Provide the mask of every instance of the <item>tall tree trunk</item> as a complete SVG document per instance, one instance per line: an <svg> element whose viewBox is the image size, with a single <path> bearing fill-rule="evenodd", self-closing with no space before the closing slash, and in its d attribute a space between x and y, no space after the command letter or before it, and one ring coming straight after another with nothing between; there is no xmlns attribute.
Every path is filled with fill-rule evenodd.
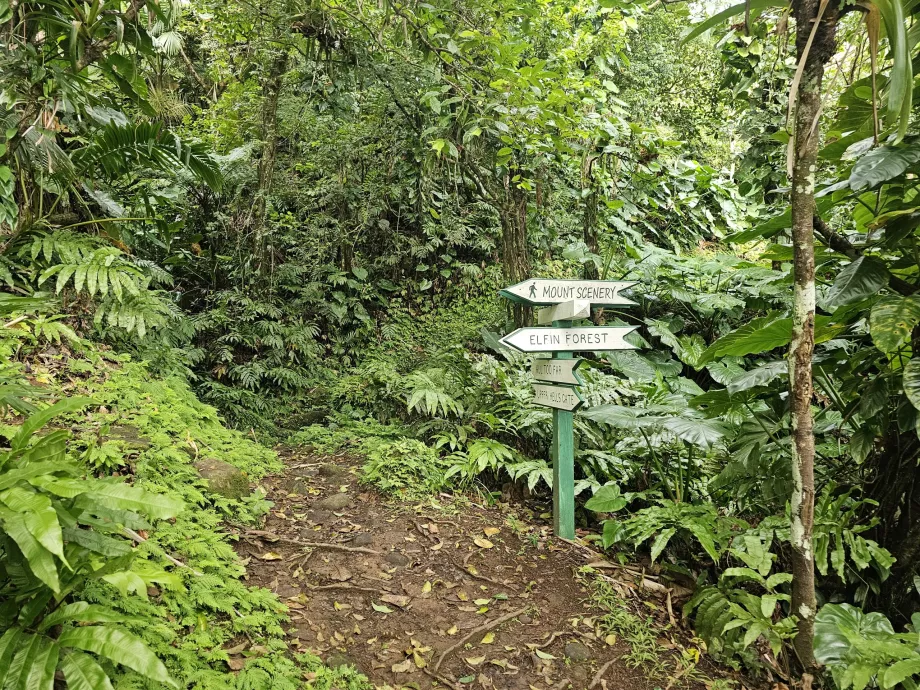
<svg viewBox="0 0 920 690"><path fill-rule="evenodd" d="M505 198L502 211L502 261L504 276L510 285L530 278L531 265L527 238L527 197L525 192L506 181ZM513 315L515 326L520 327L527 325L531 319L531 309L513 302Z"/></svg>
<svg viewBox="0 0 920 690"><path fill-rule="evenodd" d="M261 138L262 142L261 155L258 166L258 187L252 210L253 240L254 255L261 256L264 223L267 206L267 198L271 191L278 140L277 111L284 77L288 64L288 53L283 49L273 58L264 87L264 98L262 106Z"/></svg>
<svg viewBox="0 0 920 690"><path fill-rule="evenodd" d="M792 9L796 22L796 45L800 66L804 60L794 117L794 141L791 153L792 181L791 203L794 268L792 339L789 350L790 406L793 441L792 448L792 474L793 478L791 535L793 580L792 587L792 612L799 618L794 647L803 671L803 685L810 686L815 665L813 652L814 624L817 607L815 592L813 539L815 485L814 480L815 447L811 406L813 393L812 358L814 346L815 298L815 274L813 218L815 211L815 186L821 106L821 89L825 63L833 54L837 10L826 0L794 0Z"/></svg>

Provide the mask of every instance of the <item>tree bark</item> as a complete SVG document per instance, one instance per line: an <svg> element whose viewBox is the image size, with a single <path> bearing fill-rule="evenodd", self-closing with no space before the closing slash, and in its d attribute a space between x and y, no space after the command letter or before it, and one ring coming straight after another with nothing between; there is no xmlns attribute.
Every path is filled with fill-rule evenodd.
<svg viewBox="0 0 920 690"><path fill-rule="evenodd" d="M792 590L792 611L798 618L794 648L803 672L803 684L810 685L815 664L813 651L814 623L817 607L815 591L813 539L815 489L814 478L815 446L811 405L813 394L812 359L814 346L815 298L814 219L815 211L815 186L821 107L821 89L825 62L833 55L836 11L827 0L794 0L792 9L796 22L796 45L800 66L804 60L794 117L794 141L792 151L792 183L791 202L794 282L792 339L789 350L790 407L792 431L792 467L793 487L791 499Z"/></svg>
<svg viewBox="0 0 920 690"><path fill-rule="evenodd" d="M505 197L501 214L502 232L502 262L504 276L510 285L528 279L531 268L529 249L527 242L527 198L525 192L516 188L511 182L506 182ZM531 309L513 302L513 317L516 327L523 327L531 321Z"/></svg>
<svg viewBox="0 0 920 690"><path fill-rule="evenodd" d="M284 77L288 64L288 53L282 49L273 59L264 85L265 95L262 106L262 115L261 134L262 144L261 155L258 166L258 187L252 209L253 233L253 242L255 254L260 257L264 223L267 206L267 198L272 188L274 169L278 138L277 111Z"/></svg>

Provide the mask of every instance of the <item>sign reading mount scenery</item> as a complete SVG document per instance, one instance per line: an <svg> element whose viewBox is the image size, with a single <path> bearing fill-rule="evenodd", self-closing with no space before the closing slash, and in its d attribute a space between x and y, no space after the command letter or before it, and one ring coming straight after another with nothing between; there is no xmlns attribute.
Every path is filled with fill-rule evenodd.
<svg viewBox="0 0 920 690"><path fill-rule="evenodd" d="M500 343L525 353L548 352L578 352L637 349L624 340L624 336L634 331L636 327L601 326L596 327L543 328L537 327L520 328L502 337Z"/></svg>
<svg viewBox="0 0 920 690"><path fill-rule="evenodd" d="M509 300L536 306L546 306L574 300L586 300L594 307L615 306L627 306L636 305L634 301L620 295L620 291L633 286L634 282L624 281L577 280L531 279L503 289L499 294Z"/></svg>

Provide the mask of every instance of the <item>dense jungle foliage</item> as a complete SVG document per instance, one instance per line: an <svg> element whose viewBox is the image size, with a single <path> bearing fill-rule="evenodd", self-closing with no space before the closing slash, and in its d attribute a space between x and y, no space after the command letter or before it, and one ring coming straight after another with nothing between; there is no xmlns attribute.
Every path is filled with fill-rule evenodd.
<svg viewBox="0 0 920 690"><path fill-rule="evenodd" d="M257 478L279 468L274 442L359 451L366 459L363 480L406 502L439 491L550 494L552 412L532 403L530 357L507 349L497 338L534 315L497 299L496 290L529 277L633 280L634 308L594 310L595 324L639 326L629 338L637 350L593 353L581 368L587 405L575 415L578 525L614 558L650 561L695 593L683 610L713 656L756 677L791 678L821 670L827 687L915 689L920 681L920 359L911 355L920 342L920 102L912 89L920 60L920 3L754 0L731 6L663 0L431 0L338 0L47 2L0 0L0 684L1 688L296 688L310 670L310 687L366 687L356 675L287 649L280 633L285 610L272 593L242 583L243 567L217 528L222 520L251 525L269 508L258 493L228 500L208 492L193 463L215 456ZM264 654L231 675L223 645L241 634L258 641ZM806 440L812 439L814 485L799 472ZM810 375L803 389L795 361L803 351ZM813 323L814 351L800 349ZM798 520L813 501L813 527ZM812 606L795 591L810 586Z"/></svg>

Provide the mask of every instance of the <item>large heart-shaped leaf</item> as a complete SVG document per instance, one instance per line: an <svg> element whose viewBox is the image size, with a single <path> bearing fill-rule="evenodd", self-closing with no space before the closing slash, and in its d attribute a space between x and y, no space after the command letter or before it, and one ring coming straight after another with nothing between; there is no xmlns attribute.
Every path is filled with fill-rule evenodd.
<svg viewBox="0 0 920 690"><path fill-rule="evenodd" d="M619 486L615 484L609 484L600 488L594 496L586 502L585 507L590 510L598 512L615 512L626 506L628 501L620 492Z"/></svg>
<svg viewBox="0 0 920 690"><path fill-rule="evenodd" d="M871 151L857 161L852 170L849 179L850 187L856 191L888 181L902 174L911 166L920 160L920 140L916 140L910 143L897 146L881 146Z"/></svg>
<svg viewBox="0 0 920 690"><path fill-rule="evenodd" d="M913 296L893 296L882 298L873 306L870 316L870 331L872 339L877 348L883 352L888 353L896 351L909 337L913 329L920 321L920 298Z"/></svg>
<svg viewBox="0 0 920 690"><path fill-rule="evenodd" d="M888 283L890 276L887 268L883 262L875 257L861 256L851 263L840 272L826 296L825 302L828 307L835 307L853 303L875 294Z"/></svg>

